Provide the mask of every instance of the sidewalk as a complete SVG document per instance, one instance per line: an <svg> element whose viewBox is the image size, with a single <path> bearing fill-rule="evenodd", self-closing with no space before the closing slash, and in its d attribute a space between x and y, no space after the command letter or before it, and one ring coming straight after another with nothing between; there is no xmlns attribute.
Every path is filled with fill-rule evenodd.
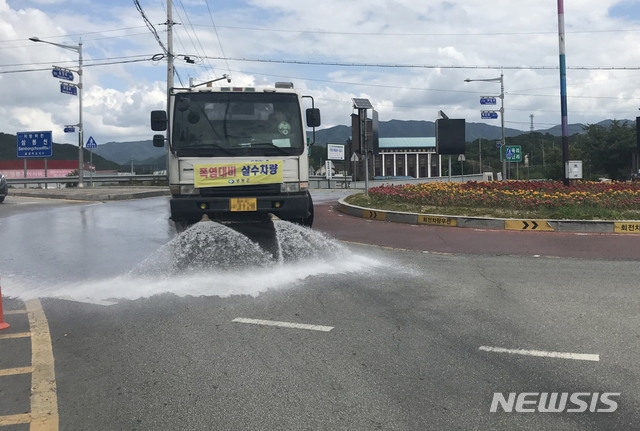
<svg viewBox="0 0 640 431"><path fill-rule="evenodd" d="M10 188L7 196L16 196L40 198L57 199L91 201L108 201L137 199L170 195L168 187L84 187L82 188L74 187L68 188L45 189L31 188Z"/></svg>

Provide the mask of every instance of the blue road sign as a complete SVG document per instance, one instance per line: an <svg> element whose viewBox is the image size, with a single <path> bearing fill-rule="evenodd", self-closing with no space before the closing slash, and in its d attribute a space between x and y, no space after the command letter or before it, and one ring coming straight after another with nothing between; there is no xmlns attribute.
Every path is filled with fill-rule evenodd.
<svg viewBox="0 0 640 431"><path fill-rule="evenodd" d="M60 89L61 93L77 96L77 87L74 85L64 83L60 83Z"/></svg>
<svg viewBox="0 0 640 431"><path fill-rule="evenodd" d="M93 137L91 136L90 136L85 146L88 149L93 149L97 148L97 144Z"/></svg>
<svg viewBox="0 0 640 431"><path fill-rule="evenodd" d="M498 117L498 113L495 111L481 111L481 118L484 119L497 119Z"/></svg>
<svg viewBox="0 0 640 431"><path fill-rule="evenodd" d="M502 142L503 141L499 140L497 141L496 142L496 148L501 148L502 146Z"/></svg>
<svg viewBox="0 0 640 431"><path fill-rule="evenodd" d="M74 133L75 131L75 127L73 126L68 126L64 128L64 133Z"/></svg>
<svg viewBox="0 0 640 431"><path fill-rule="evenodd" d="M36 132L17 132L17 158L45 158L52 157L52 131L38 131Z"/></svg>
<svg viewBox="0 0 640 431"><path fill-rule="evenodd" d="M72 71L57 68L53 68L52 73L53 77L70 81L74 81L74 76Z"/></svg>
<svg viewBox="0 0 640 431"><path fill-rule="evenodd" d="M484 96L480 98L480 104L483 105L496 105L496 97L488 96Z"/></svg>

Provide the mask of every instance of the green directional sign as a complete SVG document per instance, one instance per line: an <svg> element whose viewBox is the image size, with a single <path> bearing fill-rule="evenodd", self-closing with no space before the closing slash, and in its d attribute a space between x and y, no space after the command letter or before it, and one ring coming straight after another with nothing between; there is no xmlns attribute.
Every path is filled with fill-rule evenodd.
<svg viewBox="0 0 640 431"><path fill-rule="evenodd" d="M521 146L517 145L513 145L511 146L507 145L506 147L505 145L505 153L504 157L507 162L522 162L522 151Z"/></svg>

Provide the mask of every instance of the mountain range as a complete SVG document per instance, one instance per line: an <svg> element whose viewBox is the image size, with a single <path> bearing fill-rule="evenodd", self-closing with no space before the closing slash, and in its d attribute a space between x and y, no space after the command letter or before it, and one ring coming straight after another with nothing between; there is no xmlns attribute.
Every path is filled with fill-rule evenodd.
<svg viewBox="0 0 640 431"><path fill-rule="evenodd" d="M147 171L166 169L166 148L157 148L153 146L151 139L146 141L118 142L110 142L100 145L93 151L95 163L99 170L101 164L107 169L113 169L117 164L122 171L129 171L132 162L136 167L145 166ZM391 120L379 122L379 137L435 137L435 121L413 121ZM323 146L329 143L343 143L351 137L351 126L339 125L333 127L317 130L315 134L316 144ZM490 140L496 140L501 138L501 127L482 123L472 123L466 122L466 141L473 141L479 138ZM8 160L15 159L15 135L0 134L7 139L0 139L0 159ZM535 132L555 136L561 136L561 129L559 125L545 130L535 130ZM64 150L65 155L69 155L71 159L77 158L77 147L66 144L53 144L71 148ZM513 137L530 132L505 127L505 137ZM582 133L584 128L584 124L570 124L568 128L569 134ZM605 127L612 123L610 119L596 123ZM626 123L631 120L621 120ZM54 149L54 156L58 152Z"/></svg>
<svg viewBox="0 0 640 431"><path fill-rule="evenodd" d="M149 141L126 142L111 142L100 145L94 152L109 160L122 164L130 163L132 158L136 165L162 166L162 170L166 162L165 158L166 148L154 148L150 139ZM390 120L379 122L379 137L435 137L435 121L415 121ZM351 126L339 125L324 129L316 130L315 138L317 144L323 146L327 143L343 143L351 137ZM501 128L483 123L470 123L466 122L466 140L471 141L480 138L490 140L501 139ZM544 134L548 133L554 136L561 136L560 125L549 129L535 131ZM584 124L570 124L568 134L583 133ZM512 137L527 133L517 129L505 128L505 137ZM611 119L597 123L605 126L611 123Z"/></svg>

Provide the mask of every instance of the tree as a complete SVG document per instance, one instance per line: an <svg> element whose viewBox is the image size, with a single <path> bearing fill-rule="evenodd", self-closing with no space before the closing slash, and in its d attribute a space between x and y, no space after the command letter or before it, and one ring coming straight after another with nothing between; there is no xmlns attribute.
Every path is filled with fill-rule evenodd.
<svg viewBox="0 0 640 431"><path fill-rule="evenodd" d="M608 127L592 124L585 126L586 134L576 137L575 146L586 160L585 161L594 174L603 174L614 180L623 180L630 177L632 157L636 147L635 127L625 122L614 120Z"/></svg>

